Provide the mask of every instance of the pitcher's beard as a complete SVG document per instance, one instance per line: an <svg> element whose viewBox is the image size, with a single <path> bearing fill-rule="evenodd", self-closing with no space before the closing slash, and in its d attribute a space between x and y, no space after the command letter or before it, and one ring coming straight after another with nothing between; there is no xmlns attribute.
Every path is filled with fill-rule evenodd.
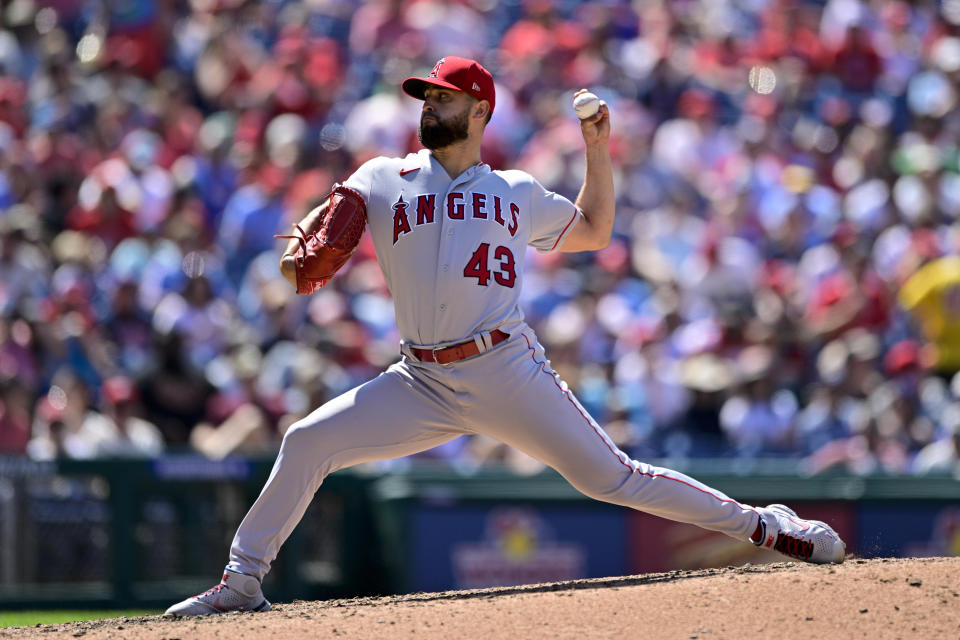
<svg viewBox="0 0 960 640"><path fill-rule="evenodd" d="M425 148L432 150L443 148L468 138L469 108L461 113L452 117L447 122L438 119L425 122L422 114L418 131L418 139Z"/></svg>

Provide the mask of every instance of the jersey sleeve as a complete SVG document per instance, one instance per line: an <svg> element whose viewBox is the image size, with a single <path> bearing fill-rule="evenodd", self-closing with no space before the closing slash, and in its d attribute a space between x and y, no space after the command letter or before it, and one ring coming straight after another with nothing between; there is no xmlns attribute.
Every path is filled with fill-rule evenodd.
<svg viewBox="0 0 960 640"><path fill-rule="evenodd" d="M533 180L530 202L530 217L532 226L529 244L542 253L546 253L556 250L580 219L580 212L575 205L562 195L549 191L537 181Z"/></svg>
<svg viewBox="0 0 960 640"><path fill-rule="evenodd" d="M365 203L369 206L376 167L378 158L375 158L364 163L352 174L343 182L343 185L357 192L362 196Z"/></svg>

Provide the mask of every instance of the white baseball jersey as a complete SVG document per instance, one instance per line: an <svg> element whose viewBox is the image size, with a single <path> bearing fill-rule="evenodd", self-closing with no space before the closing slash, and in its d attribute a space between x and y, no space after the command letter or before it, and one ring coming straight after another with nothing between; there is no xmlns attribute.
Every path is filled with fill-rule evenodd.
<svg viewBox="0 0 960 640"><path fill-rule="evenodd" d="M366 202L369 228L383 274L394 299L397 325L403 341L420 345L435 345L465 340L481 331L500 330L514 334L524 321L518 304L523 277L523 261L528 244L545 253L557 249L581 216L569 199L549 191L527 173L518 170L494 171L486 164L475 165L453 179L427 150L400 158L375 158L362 165L344 184L361 194Z"/></svg>

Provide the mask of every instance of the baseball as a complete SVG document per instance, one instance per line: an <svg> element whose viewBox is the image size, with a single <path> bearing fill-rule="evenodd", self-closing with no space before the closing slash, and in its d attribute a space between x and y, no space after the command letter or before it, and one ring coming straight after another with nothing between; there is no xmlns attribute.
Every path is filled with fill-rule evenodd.
<svg viewBox="0 0 960 640"><path fill-rule="evenodd" d="M573 107L578 118L582 120L587 119L593 116L598 112L600 105L600 101L598 97L585 89L582 89L574 94Z"/></svg>

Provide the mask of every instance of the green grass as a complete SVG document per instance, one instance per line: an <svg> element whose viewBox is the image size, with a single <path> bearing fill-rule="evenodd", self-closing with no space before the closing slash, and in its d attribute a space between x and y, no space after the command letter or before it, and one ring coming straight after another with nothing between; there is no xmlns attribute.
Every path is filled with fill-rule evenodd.
<svg viewBox="0 0 960 640"><path fill-rule="evenodd" d="M39 623L48 624L119 617L124 616L131 617L163 614L163 610L30 610L28 611L0 611L0 628L15 626L33 626Z"/></svg>

